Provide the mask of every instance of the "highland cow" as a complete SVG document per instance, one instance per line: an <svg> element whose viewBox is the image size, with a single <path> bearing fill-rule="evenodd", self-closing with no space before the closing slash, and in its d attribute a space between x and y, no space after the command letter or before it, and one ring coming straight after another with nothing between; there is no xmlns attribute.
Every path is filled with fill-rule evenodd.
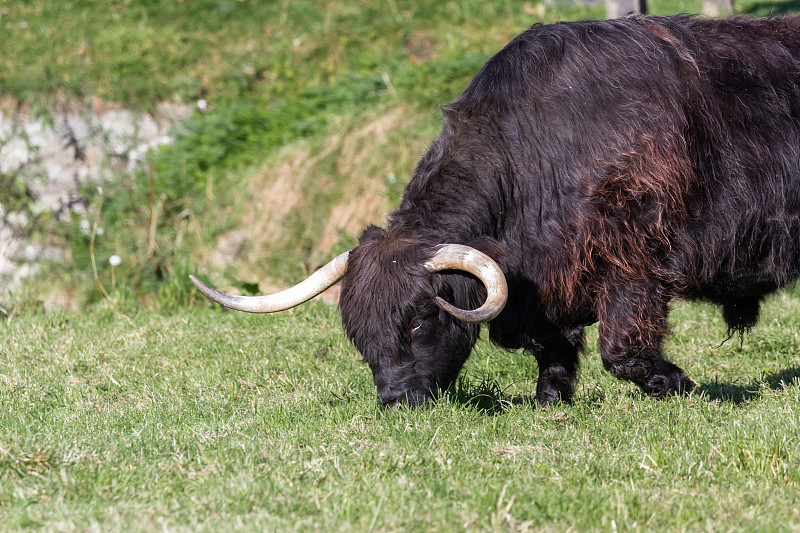
<svg viewBox="0 0 800 533"><path fill-rule="evenodd" d="M536 358L540 370L535 399L541 404L572 399L585 326L599 322L599 349L605 369L656 397L691 391L696 384L661 353L670 303L677 298L709 300L719 305L730 331L740 333L755 325L763 297L795 279L800 271L800 18L710 20L686 16L662 17L632 16L621 19L534 25L494 55L454 102L444 107L444 129L421 160L397 210L392 213L387 228L368 227L354 250L343 254L301 284L276 295L257 297L229 296L195 282L211 299L231 308L254 312L273 312L299 304L341 279L340 307L344 329L370 367L383 405L421 405L453 384L486 321L491 340L501 347L525 350Z"/></svg>

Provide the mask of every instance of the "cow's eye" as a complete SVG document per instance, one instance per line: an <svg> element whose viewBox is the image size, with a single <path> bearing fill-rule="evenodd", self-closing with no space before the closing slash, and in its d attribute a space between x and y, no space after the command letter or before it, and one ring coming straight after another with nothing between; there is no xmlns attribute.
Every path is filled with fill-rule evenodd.
<svg viewBox="0 0 800 533"><path fill-rule="evenodd" d="M411 322L410 327L410 335L412 338L421 331L423 324L424 323L420 320L415 320Z"/></svg>

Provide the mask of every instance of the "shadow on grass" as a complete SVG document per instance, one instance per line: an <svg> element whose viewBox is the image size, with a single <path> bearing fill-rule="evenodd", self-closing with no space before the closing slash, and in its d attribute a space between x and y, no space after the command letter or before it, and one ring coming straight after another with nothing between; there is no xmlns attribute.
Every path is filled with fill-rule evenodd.
<svg viewBox="0 0 800 533"><path fill-rule="evenodd" d="M452 403L473 408L486 415L492 416L502 414L512 406L523 405L532 408L539 408L533 395L510 395L494 380L475 381L467 378L460 378L456 385L447 393ZM733 382L715 382L699 384L694 393L712 401L725 401L738 405L759 398L765 389L778 390L789 387L800 387L800 365L795 365L772 374L765 374L760 378L745 384ZM592 405L597 405L605 401L605 395L595 390L585 401Z"/></svg>
<svg viewBox="0 0 800 533"><path fill-rule="evenodd" d="M701 384L695 389L695 393L711 400L731 402L738 405L752 400L761 396L761 391L765 389L778 390L788 387L797 386L800 381L800 366L796 365L773 374L764 374L761 379L757 379L743 385L735 382L729 383L723 383L717 382Z"/></svg>
<svg viewBox="0 0 800 533"><path fill-rule="evenodd" d="M489 380L474 381L467 377L461 377L456 385L448 391L448 396L453 403L473 408L486 415L500 415L513 405L523 405L533 408L539 407L532 395L509 395L502 389L497 381Z"/></svg>
<svg viewBox="0 0 800 533"><path fill-rule="evenodd" d="M759 16L774 16L790 14L794 14L800 12L800 0L791 0L787 2L764 2L756 3L740 12L744 14Z"/></svg>

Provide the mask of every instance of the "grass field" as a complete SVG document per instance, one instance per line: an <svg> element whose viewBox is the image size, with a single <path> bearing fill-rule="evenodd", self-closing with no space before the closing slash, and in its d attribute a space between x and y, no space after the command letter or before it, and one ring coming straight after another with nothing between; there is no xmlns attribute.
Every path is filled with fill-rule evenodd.
<svg viewBox="0 0 800 533"><path fill-rule="evenodd" d="M733 339L720 346L726 335L719 315L713 307L679 305L673 313L673 336L668 349L700 384L700 395L655 402L602 370L593 344L583 362L582 378L574 404L536 410L531 404L537 371L531 358L479 344L456 389L430 409L379 412L369 371L342 334L336 309L319 303L272 317L206 310L162 314L110 306L87 315L30 313L6 318L0 334L0 529L101 530L501 531L791 531L800 528L800 298L782 294L766 305L762 323L741 345Z"/></svg>

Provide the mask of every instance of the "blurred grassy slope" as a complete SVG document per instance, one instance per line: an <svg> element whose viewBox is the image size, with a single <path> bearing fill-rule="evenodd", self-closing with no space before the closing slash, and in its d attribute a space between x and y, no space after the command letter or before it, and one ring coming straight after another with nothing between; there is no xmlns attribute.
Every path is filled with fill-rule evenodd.
<svg viewBox="0 0 800 533"><path fill-rule="evenodd" d="M242 279L280 285L297 281L333 253L352 245L359 229L369 222L382 223L389 209L396 204L419 156L438 130L441 119L437 106L454 99L489 56L533 22L604 17L604 5L560 1L546 9L534 1L426 1L380 0L314 2L286 1L134 0L99 2L0 2L0 23L5 33L0 49L0 91L8 109L47 113L70 107L95 108L114 105L150 112L160 100L194 104L202 98L210 107L192 118L175 144L152 155L148 170L118 177L100 192L88 185L83 192L90 206L89 219L96 216L105 230L92 247L76 221L65 228L49 228L51 239L69 248L70 262L50 268L48 288L68 293L73 302L94 301L103 294L91 278L91 255L95 256L100 281L110 289L111 275L106 259L114 253L124 257L115 274L115 288L129 297L160 293L159 301L184 305L192 290L184 284L188 269L225 273L214 281L233 284ZM650 2L651 13L698 12L700 2ZM739 10L757 13L791 10L795 5L739 3Z"/></svg>
<svg viewBox="0 0 800 533"><path fill-rule="evenodd" d="M373 0L347 2L200 0L140 0L93 2L67 0L62 2L1 2L0 15L5 35L0 68L5 73L0 86L1 93L30 104L52 104L68 98L95 99L141 109L152 109L156 102L166 100L192 102L202 97L217 103L243 100L269 102L315 86L336 87L342 75L378 74L403 62L423 63L436 57L465 51L490 53L525 26L535 21L533 4L519 1L480 2L475 0L452 2L420 2Z"/></svg>

